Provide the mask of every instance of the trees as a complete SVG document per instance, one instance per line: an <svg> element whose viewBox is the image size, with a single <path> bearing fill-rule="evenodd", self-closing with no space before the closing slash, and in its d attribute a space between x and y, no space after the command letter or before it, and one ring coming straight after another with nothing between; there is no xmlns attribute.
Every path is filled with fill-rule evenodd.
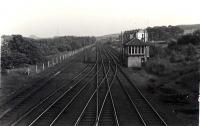
<svg viewBox="0 0 200 126"><path fill-rule="evenodd" d="M200 43L200 30L196 30L198 31L193 32L195 33L184 35L178 39L177 44L181 45L185 45L191 43L189 44L199 45Z"/></svg>
<svg viewBox="0 0 200 126"><path fill-rule="evenodd" d="M183 34L184 30L176 26L158 26L154 27L149 27L147 28L148 36L148 40L151 41L165 41L173 39L177 39ZM125 43L126 42L130 40L130 34L133 34L133 36L136 36L136 34L138 30L139 29L134 29L136 30L125 31L123 35L123 39Z"/></svg>
<svg viewBox="0 0 200 126"><path fill-rule="evenodd" d="M54 38L42 39L37 39L37 40L29 38L24 37L20 35L14 35L10 36L2 36L3 39L5 39L4 44L1 45L1 66L3 69L6 68L18 67L24 64L35 64L39 62L42 62L46 60L46 56L52 55L60 52L73 50L81 47L85 45L91 44L97 40L93 37L81 37L67 36L63 36Z"/></svg>
<svg viewBox="0 0 200 126"><path fill-rule="evenodd" d="M152 40L157 41L161 41L165 40L164 41L172 39L176 39L181 35L183 34L184 30L176 26L157 26L155 27L148 27L147 30L149 36L149 40L152 41Z"/></svg>

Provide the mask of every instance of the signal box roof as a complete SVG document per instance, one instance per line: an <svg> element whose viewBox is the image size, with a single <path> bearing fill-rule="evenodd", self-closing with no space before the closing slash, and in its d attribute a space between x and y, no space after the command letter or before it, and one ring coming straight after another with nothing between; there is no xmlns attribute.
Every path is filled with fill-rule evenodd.
<svg viewBox="0 0 200 126"><path fill-rule="evenodd" d="M131 39L129 42L128 42L123 45L127 46L131 45L135 46L133 45L138 46L147 46L151 45L147 42L144 42L136 38Z"/></svg>

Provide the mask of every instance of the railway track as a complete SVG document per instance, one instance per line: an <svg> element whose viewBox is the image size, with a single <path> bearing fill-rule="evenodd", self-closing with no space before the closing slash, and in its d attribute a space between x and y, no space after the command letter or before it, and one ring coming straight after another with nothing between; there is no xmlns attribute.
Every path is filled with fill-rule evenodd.
<svg viewBox="0 0 200 126"><path fill-rule="evenodd" d="M112 109L108 108L106 112L105 109L103 109L110 105L109 97L107 97L108 95L108 87L107 83L108 79L108 75L112 74L111 72L110 65L107 64L108 63L107 61L105 62L101 55L101 53L99 49L98 50L100 55L99 56L101 60L99 61L102 63L103 69L102 71L98 73L97 86L97 87L90 96L90 97L84 106L82 110L74 124L75 126L80 125L88 126L89 125L100 125L101 122L102 124L102 119L109 119L109 117L105 113L109 111L111 112L109 116L112 117L113 114ZM111 118L108 122L113 122L113 118ZM105 63L106 64L108 65L106 67ZM107 103L108 101L108 105ZM98 62L98 59L97 60Z"/></svg>
<svg viewBox="0 0 200 126"><path fill-rule="evenodd" d="M87 76L87 80L84 76L83 82L79 81L75 84L76 86L78 82L81 83L77 86L72 87L68 90L61 88L62 91L66 90L62 95L57 93L57 91L51 96L55 96L56 93L58 97L59 96L57 99L55 98L52 100L45 100L47 101L46 103L48 104L42 104L36 107L29 112L28 113L27 115L23 117L19 120L13 123L13 126L16 125L30 125L28 126L37 125L54 125L54 123L58 121L59 117L66 111L70 110L71 104L77 100L79 96L87 95L88 93L86 89L85 91L86 87L88 89L92 87L93 86L89 83L92 82L93 82L94 77L97 76L98 72L100 72L102 67L101 65L98 70L94 76L94 71L93 73L92 71L90 76ZM32 113L33 110L36 109L43 113L39 114L37 113ZM26 121L30 119L26 119L24 117L27 117L34 121L29 122L31 121ZM98 62L93 66L97 66L99 64ZM54 101L53 103L49 104L49 101ZM91 68L94 70L95 67ZM44 103L46 102L41 102ZM30 114L32 115L29 115ZM25 123L24 121L25 120Z"/></svg>
<svg viewBox="0 0 200 126"><path fill-rule="evenodd" d="M96 57L94 65L85 68L70 81L72 86L71 87L64 85L60 87L49 95L44 99L21 115L14 121L9 125L14 126L60 126L64 125L85 126L118 126L123 125L146 126L167 126L167 124L152 105L148 101L141 92L128 77L119 64L120 63L117 52L114 52L112 49L104 47L104 45L97 43L96 46Z"/></svg>
<svg viewBox="0 0 200 126"><path fill-rule="evenodd" d="M49 125L53 124L56 120L71 104L82 91L88 86L89 82L91 82L96 75L92 75L94 74L94 69L96 65L94 65L89 72L85 73L83 73L83 77L79 78L75 78L78 80L76 81L74 81L74 83L72 87L62 87L57 91L56 91L49 97L40 105L33 109L37 109L39 111L37 112L32 112L34 111L28 112L30 114L23 117L28 117L28 119L24 119L22 122L20 117L20 121L15 122L11 125L28 125L32 126L33 125ZM56 114L56 118L55 116Z"/></svg>
<svg viewBox="0 0 200 126"><path fill-rule="evenodd" d="M143 123L140 125L149 126L167 126L167 124L164 120L159 114L156 110L144 96L140 90L136 87L125 73L121 68L116 62L117 62L116 60L118 59L113 52L111 52L112 49L109 50L111 51L106 50L109 57L110 56L113 60L113 62L117 65L120 72L118 72L117 77L117 79L123 91L127 98L130 102L135 110L136 111L141 123Z"/></svg>
<svg viewBox="0 0 200 126"><path fill-rule="evenodd" d="M55 124L55 126L58 125L62 125L67 123L69 125L74 125L76 122L78 120L85 123L89 124L90 123L92 124L93 118L94 120L96 116L97 100L95 96L97 91L97 87L96 81L97 78L95 78L94 82L93 80L92 82L85 92L81 95L80 96L77 100L68 111L67 113L63 114L60 118ZM98 76L98 81L99 79L98 85L102 85L99 82L103 82L104 78L102 75L100 78L99 74L100 74L102 70L102 66L101 64L102 62L99 63L98 59L97 57L96 64L97 62L97 67L95 68L99 68L95 70L99 71L96 73L96 77ZM83 117L81 113L85 113L86 109L87 107L88 109L88 104L91 103L92 100L92 111L90 111L90 115L86 115L90 117L91 117L92 114L92 118L87 118L87 122L85 122L82 120L82 116ZM75 110L77 111L74 111Z"/></svg>
<svg viewBox="0 0 200 126"><path fill-rule="evenodd" d="M31 108L35 105L35 103L39 102L49 94L54 91L57 85L62 85L67 80L65 79L60 79L61 75L61 74L58 75L58 72L55 72L55 70L53 70L54 74L42 83L36 84L39 86L33 86L33 88L29 88L18 95L10 102L7 103L0 107L0 111L2 110L3 112L0 117L0 125L10 125L10 124L12 121L17 119L17 117L21 116L25 111L30 109ZM69 67L75 62L77 62L77 57L78 59L81 55L80 54L72 58L72 61L67 64L61 64L58 68L60 74L61 72L63 77L64 76L66 75L62 72L67 72ZM54 82L58 80L59 84L51 83ZM42 80L44 80L43 78ZM31 101L31 105L30 103ZM61 67L63 68L60 68Z"/></svg>
<svg viewBox="0 0 200 126"><path fill-rule="evenodd" d="M102 71L98 73L98 75L96 79L96 88L91 95L81 112L76 121L74 125L94 125L95 122L99 112L99 107L102 103L102 101L101 97L106 94L103 92L105 87L105 78L104 74L108 75L110 71L109 69L105 72L105 74L103 70ZM97 62L101 62L102 66L103 64L104 66L104 60L102 59L101 55L98 55L101 53L98 53L99 49L97 47ZM103 65L103 69L104 69L104 67ZM98 67L97 68L98 70Z"/></svg>
<svg viewBox="0 0 200 126"><path fill-rule="evenodd" d="M14 108L9 105L5 104L4 106L1 106L1 108L4 108L5 105L8 109L8 111L5 111L4 115L0 117L0 125L12 125L10 124L14 121L12 120L17 120L24 115L24 112L30 111L34 107L39 104L34 104L37 103L41 103L43 99L46 99L44 98L49 96L48 95L52 94L53 90L55 93L55 87L56 89L60 86L59 85L67 86L68 84L68 87L72 85L67 83L71 83L74 81L73 78L71 82L67 80L68 81L66 84L66 79L62 79L63 76L66 76L66 72L70 70L67 69L72 66L73 63L77 63L80 62L81 58L79 57L83 54L77 54L77 55L71 58L70 62L68 61L67 60L68 64L66 65L65 63L58 66L59 72L60 74L58 75L55 71L55 73L57 76L52 75L54 76L47 79L49 80L45 80L45 83L39 85L43 85L35 90L35 88L29 88L33 90L26 90L17 96L12 102L16 101ZM84 70L84 71L89 70L90 66L91 67L90 63L89 65L82 65L85 67ZM81 75L78 72L79 76ZM19 100L19 99L23 99L20 101ZM56 83L54 82L58 82L58 84ZM52 81L52 82L49 81L53 80ZM9 104L13 105L10 103L9 103ZM18 100L19 102L17 102ZM62 77L61 75L62 74Z"/></svg>
<svg viewBox="0 0 200 126"><path fill-rule="evenodd" d="M116 110L114 101L113 100L112 94L110 90L113 84L113 82L116 76L117 72L117 66L116 69L113 71L111 70L111 73L109 75L105 74L105 78L106 78L105 82L107 86L107 88L105 96L102 104L101 107L97 120L95 125L100 125L105 126L105 125L109 126L114 125L119 125L118 123L118 119ZM111 60L107 57L106 56L108 63L108 69L111 69L111 67L112 63L111 65ZM104 63L103 65L104 69L104 74L106 69L105 64Z"/></svg>
<svg viewBox="0 0 200 126"><path fill-rule="evenodd" d="M75 87L80 83L81 83L86 76L95 68L95 66L91 67L91 68L88 66L86 67L77 75L73 78L72 79L70 83L72 83L72 86L70 87L67 85L66 84L57 89L49 95L44 99L34 106L27 111L22 115L15 121L11 124L12 126L19 125L22 120L25 120L27 121L30 120L26 118L30 118L32 116L36 116L41 112L39 111L44 111L41 109L43 109L47 108L49 104L53 104L51 103L56 100L61 95L67 91L68 91L74 87ZM79 79L78 81L76 80Z"/></svg>

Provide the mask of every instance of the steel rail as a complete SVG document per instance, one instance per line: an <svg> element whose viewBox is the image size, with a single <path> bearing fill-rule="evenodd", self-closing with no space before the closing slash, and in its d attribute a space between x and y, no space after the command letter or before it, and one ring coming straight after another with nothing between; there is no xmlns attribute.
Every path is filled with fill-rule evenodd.
<svg viewBox="0 0 200 126"><path fill-rule="evenodd" d="M111 99L112 105L114 112L115 119L117 126L119 126L119 122L117 114L116 109L112 95L112 92L110 90L111 86L110 88L111 85L109 84L107 75L105 73L106 78L106 80L109 90L109 95ZM113 68L114 74L115 77L117 73L117 65L115 63L116 70L115 68L115 72ZM109 58L105 52L104 53L106 56L108 60ZM103 64L104 69L104 73L105 71L105 67ZM110 59L109 61L109 67L110 65Z"/></svg>
<svg viewBox="0 0 200 126"><path fill-rule="evenodd" d="M19 118L11 124L11 126L15 126L16 125L24 118L34 110L40 105L44 103L46 101L51 97L54 95L60 90L67 86L68 85L64 85L54 91L44 99L40 102L34 106L26 112L21 116L19 117L21 118ZM89 68L89 65L87 65L81 72L74 77L72 79L70 82L74 81L76 79ZM76 82L74 86L77 84L83 79L94 69L95 65L93 65L93 66L88 73L81 78L78 82Z"/></svg>
<svg viewBox="0 0 200 126"><path fill-rule="evenodd" d="M42 88L46 86L48 81L51 81L49 80L53 79L54 75L53 74L57 72L52 72L52 74L48 79L44 80L43 85L36 89L32 92L27 94L23 100L18 103L13 107L12 108L8 108L1 114L0 115L0 120L8 113L11 111L17 106L21 104L29 97L33 94L40 90ZM78 56L73 56L72 58L71 56L71 61L70 62L65 68L65 69L69 67L71 65L72 65L75 60ZM21 94L29 89L29 88L25 90L16 96L15 98ZM0 108L1 108L6 105L9 101L0 106ZM61 68L58 69L58 70L59 71Z"/></svg>
<svg viewBox="0 0 200 126"><path fill-rule="evenodd" d="M140 119L144 126L148 126L147 125L139 111L137 107L131 98L128 92L127 93L127 89L126 91L122 84L121 80L119 78L117 74L116 78L117 76L117 80L118 80L121 87L124 92L128 98L128 100L129 100L136 111ZM117 66L117 63L116 62L110 54L108 52L108 54L112 59L116 66ZM114 69L113 66L112 69ZM105 51L107 51L106 49Z"/></svg>
<svg viewBox="0 0 200 126"><path fill-rule="evenodd" d="M95 123L96 126L100 125L99 124L99 122L101 115L101 114L103 110L103 108L105 104L107 98L110 91L111 86L112 88L113 81L117 73L117 68L115 74L113 77L110 83L110 85L108 89L104 98L103 103L100 110L97 120ZM110 70L110 66L109 64L109 68Z"/></svg>
<svg viewBox="0 0 200 126"><path fill-rule="evenodd" d="M127 90L126 90L122 84L121 80L120 80L118 75L117 74L117 79L120 85L120 86L128 98L128 99L131 103L132 105L135 109L140 119L144 126L148 126L147 125L139 111L136 105L133 101Z"/></svg>
<svg viewBox="0 0 200 126"><path fill-rule="evenodd" d="M92 94L88 101L84 107L82 111L74 125L77 126L82 118L83 115L90 102L96 93L97 98L96 96L97 102L97 110L96 119L98 115L98 88L101 86L105 79L105 76L101 81L99 84L98 80L97 78L96 84L97 82L97 87L96 88ZM96 58L97 60L96 61L98 62L98 55L99 53L98 52L99 48L98 50L97 46L96 44ZM101 56L100 54L101 64L103 64L103 60ZM108 70L106 74L110 73L109 72L109 70Z"/></svg>
<svg viewBox="0 0 200 126"><path fill-rule="evenodd" d="M118 116L117 116L116 108L114 103L114 101L112 96L112 94L110 90L111 89L111 84L109 84L109 82L108 82L108 78L106 77L107 84L109 89L109 95L111 99L112 106L114 111L114 116L115 116L115 119L117 126L119 126ZM115 73L117 73L117 68L115 69L116 70ZM116 74L114 76L116 76ZM109 62L110 65L110 62ZM112 66L111 67L112 67ZM106 75L107 76L107 75Z"/></svg>
<svg viewBox="0 0 200 126"><path fill-rule="evenodd" d="M55 104L62 98L70 91L76 86L74 86L72 87L66 91L57 99L56 98L56 102L55 100L47 109L44 109L46 110L42 112L38 117L33 120L31 124L28 125L31 126L46 112ZM95 74L90 80L90 82L93 78L94 77L97 75ZM87 85L89 81L87 81L86 83ZM77 84L76 83L76 85L77 85Z"/></svg>
<svg viewBox="0 0 200 126"><path fill-rule="evenodd" d="M76 94L70 101L60 112L52 122L51 122L49 126L55 125L54 124L58 119L61 115L62 113L63 115L63 113L67 108L67 106L68 108L71 104L83 90L87 87L89 83L85 84L78 92L77 94L76 92Z"/></svg>
<svg viewBox="0 0 200 126"><path fill-rule="evenodd" d="M127 80L132 87L135 88L145 101L150 107L160 120L163 124L163 125L168 126L166 122L164 120L156 110L151 104L145 97L142 93L132 82L129 78L124 72L119 65L118 63L117 65L122 74ZM108 51L112 53L107 53L112 57L111 55L115 55L110 51Z"/></svg>
<svg viewBox="0 0 200 126"><path fill-rule="evenodd" d="M105 79L105 75L104 77L101 81L98 86L92 94L88 101L84 107L82 111L74 125L74 126L78 126L79 122L80 122L85 111L92 99L97 92L99 87L101 86ZM108 75L109 71L108 72L107 70L106 75ZM103 60L102 61L103 63Z"/></svg>
<svg viewBox="0 0 200 126"><path fill-rule="evenodd" d="M54 125L55 123L61 115L66 109L73 101L76 97L77 96L78 96L77 94L74 98L73 96L73 99L64 107L56 117L50 124L50 126ZM100 71L102 67L102 64L96 73L95 76L97 76L97 75ZM90 82L91 81L93 80L91 78L90 81L88 81L86 85L88 85Z"/></svg>

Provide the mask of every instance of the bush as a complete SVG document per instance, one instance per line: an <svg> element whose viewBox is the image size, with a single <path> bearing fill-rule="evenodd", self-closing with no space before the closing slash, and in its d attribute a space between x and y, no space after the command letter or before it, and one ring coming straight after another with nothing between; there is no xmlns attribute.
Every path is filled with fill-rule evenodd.
<svg viewBox="0 0 200 126"><path fill-rule="evenodd" d="M185 57L184 56L183 54L178 54L178 52L176 52L173 50L172 50L169 60L171 61L169 62L176 63L183 62Z"/></svg>
<svg viewBox="0 0 200 126"><path fill-rule="evenodd" d="M164 59L157 58L152 60L151 60L147 62L145 66L145 70L150 73L157 75L161 75L160 76L168 74L170 72L170 68L171 66L168 60Z"/></svg>
<svg viewBox="0 0 200 126"><path fill-rule="evenodd" d="M200 30L195 31L193 34L191 34L183 35L183 36L179 38L177 43L180 45L185 45L190 44L199 45L200 43Z"/></svg>
<svg viewBox="0 0 200 126"><path fill-rule="evenodd" d="M147 29L149 36L149 40L151 41L153 40L158 41L163 40L176 39L181 35L183 34L184 30L176 26L167 26L169 27L163 26L157 26L155 27L148 27Z"/></svg>
<svg viewBox="0 0 200 126"><path fill-rule="evenodd" d="M157 46L159 47L151 46L150 49L150 56L153 57L162 57L160 58L165 57L167 57L169 55L165 52L167 51L166 48L161 47Z"/></svg>
<svg viewBox="0 0 200 126"><path fill-rule="evenodd" d="M26 64L34 64L45 61L47 56L55 54L61 52L77 49L85 45L87 45L91 44L95 42L95 38L93 37L81 37L67 36L45 39L37 39L37 40L29 38L24 37L20 35L4 36L6 35L2 36L1 55L1 65L2 69L6 68L7 69L15 67L19 67Z"/></svg>
<svg viewBox="0 0 200 126"><path fill-rule="evenodd" d="M146 88L148 92L153 93L155 93L157 90L157 88L156 84L152 83L148 83L150 84L147 84L147 88Z"/></svg>
<svg viewBox="0 0 200 126"><path fill-rule="evenodd" d="M184 55L185 53L185 60L188 61L192 61L197 60L196 55L197 53L195 48L194 45L190 44L188 46L187 45L183 51Z"/></svg>

